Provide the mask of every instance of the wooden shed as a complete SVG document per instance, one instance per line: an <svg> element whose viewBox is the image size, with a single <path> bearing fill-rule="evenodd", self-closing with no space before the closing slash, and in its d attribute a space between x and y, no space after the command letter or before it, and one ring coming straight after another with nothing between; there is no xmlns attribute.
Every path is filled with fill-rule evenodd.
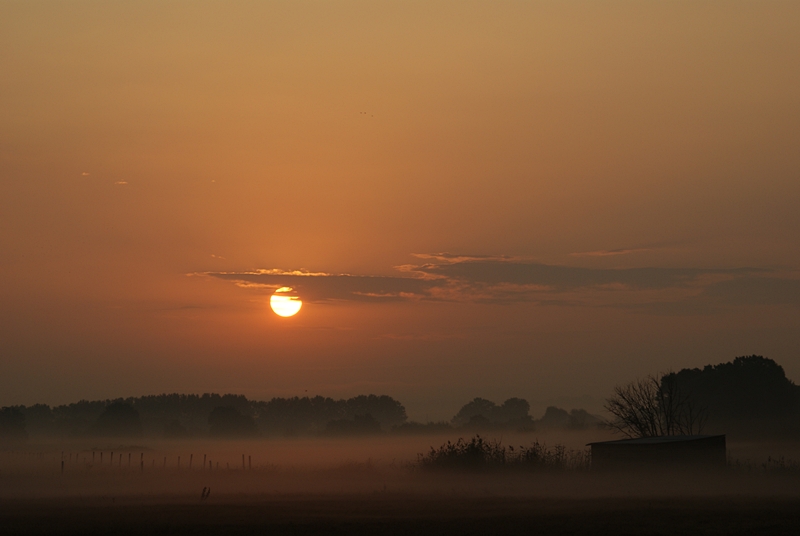
<svg viewBox="0 0 800 536"><path fill-rule="evenodd" d="M727 462L726 443L725 435L684 435L680 436L664 436L589 443L593 470L644 470L674 469L689 468L693 469L704 468L709 469L724 468Z"/></svg>

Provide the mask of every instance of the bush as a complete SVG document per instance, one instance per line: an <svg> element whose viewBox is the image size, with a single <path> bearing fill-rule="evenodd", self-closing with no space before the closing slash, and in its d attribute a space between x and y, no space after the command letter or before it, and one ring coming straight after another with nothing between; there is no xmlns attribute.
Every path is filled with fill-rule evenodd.
<svg viewBox="0 0 800 536"><path fill-rule="evenodd" d="M477 435L466 442L462 437L455 444L449 441L437 449L432 447L427 455L418 454L418 466L424 470L496 470L500 469L561 471L586 469L590 466L588 452L568 450L562 445L557 445L551 449L539 442L533 442L529 447L521 446L517 449L512 446L504 446L498 441L488 441Z"/></svg>

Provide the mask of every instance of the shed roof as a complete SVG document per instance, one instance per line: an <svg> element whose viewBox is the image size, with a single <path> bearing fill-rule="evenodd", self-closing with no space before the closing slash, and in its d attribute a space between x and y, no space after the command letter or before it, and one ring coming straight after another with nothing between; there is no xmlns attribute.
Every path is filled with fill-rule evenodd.
<svg viewBox="0 0 800 536"><path fill-rule="evenodd" d="M588 443L587 446L598 445L644 445L661 444L677 442L687 442L712 438L726 437L723 435L675 435L673 436L667 436L647 437L639 438L597 442Z"/></svg>

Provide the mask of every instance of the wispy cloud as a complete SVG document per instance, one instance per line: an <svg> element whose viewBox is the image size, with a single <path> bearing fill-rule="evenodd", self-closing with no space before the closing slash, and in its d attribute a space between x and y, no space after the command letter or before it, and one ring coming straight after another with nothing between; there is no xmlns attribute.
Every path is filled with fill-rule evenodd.
<svg viewBox="0 0 800 536"><path fill-rule="evenodd" d="M627 249L601 250L571 253L570 255L576 257L600 257L624 255L635 253L651 251L654 248L631 248Z"/></svg>
<svg viewBox="0 0 800 536"><path fill-rule="evenodd" d="M800 275L796 272L781 272L752 268L707 269L697 268L633 268L621 269L591 268L544 264L509 256L486 256L441 253L413 255L426 262L396 267L397 275L372 275L338 274L300 270L265 269L243 272L207 272L196 274L230 281L243 288L265 291L271 291L284 286L294 287L306 301L338 301L383 302L392 301L441 301L483 303L503 303L526 302L544 305L639 308L668 303L672 309L690 311L698 301L719 306L765 304L800 305Z"/></svg>

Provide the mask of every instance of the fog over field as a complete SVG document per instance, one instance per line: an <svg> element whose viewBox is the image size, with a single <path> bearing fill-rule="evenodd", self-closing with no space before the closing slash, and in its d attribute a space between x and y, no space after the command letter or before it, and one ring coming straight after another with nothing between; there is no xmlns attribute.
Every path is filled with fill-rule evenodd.
<svg viewBox="0 0 800 536"><path fill-rule="evenodd" d="M0 0L0 535L397 534L525 534L800 534L800 197L800 3L796 0L112 0Z"/></svg>

